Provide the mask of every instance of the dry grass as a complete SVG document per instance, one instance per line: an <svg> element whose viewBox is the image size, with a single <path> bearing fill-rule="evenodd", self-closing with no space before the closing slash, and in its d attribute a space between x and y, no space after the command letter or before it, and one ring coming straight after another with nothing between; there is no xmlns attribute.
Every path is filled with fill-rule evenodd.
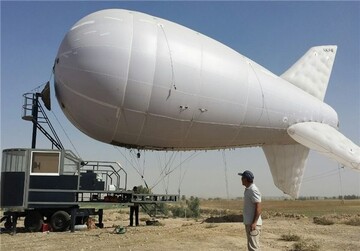
<svg viewBox="0 0 360 251"><path fill-rule="evenodd" d="M285 234L281 235L281 236L280 240L292 242L293 241L300 241L301 237L300 239L300 236L293 234Z"/></svg>
<svg viewBox="0 0 360 251"><path fill-rule="evenodd" d="M205 228L209 229L210 228L214 228L218 227L218 225L211 223L209 224L207 224L206 223Z"/></svg>
<svg viewBox="0 0 360 251"><path fill-rule="evenodd" d="M314 223L320 225L333 225L335 222L327 217L325 216L321 216L323 217L314 217L313 220Z"/></svg>
<svg viewBox="0 0 360 251"><path fill-rule="evenodd" d="M358 214L360 211L360 200L347 200L343 202L339 200L263 200L262 205L263 214L266 218L267 215L272 216L279 216L292 217L296 218L305 216L306 217L313 217L320 216L328 214ZM204 210L206 209L210 211L212 209L223 210L227 210L233 213L237 212L238 213L242 211L243 205L243 201L239 199L233 200L201 200L200 205L201 209Z"/></svg>
<svg viewBox="0 0 360 251"><path fill-rule="evenodd" d="M292 247L289 251L316 251L320 249L320 245L318 244L313 240L302 240L300 236L293 234L283 234L280 239L281 240L291 242L295 242Z"/></svg>
<svg viewBox="0 0 360 251"><path fill-rule="evenodd" d="M320 245L316 243L314 242L316 241L311 241L307 240L307 241L304 240L296 243L295 242L292 249L289 250L292 251L316 251L320 249Z"/></svg>
<svg viewBox="0 0 360 251"><path fill-rule="evenodd" d="M360 215L356 215L354 216L348 220L345 221L344 224L354 226L360 226Z"/></svg>
<svg viewBox="0 0 360 251"><path fill-rule="evenodd" d="M206 223L205 219L212 217L223 222L233 219L229 216L240 216L242 212L242 200L221 200L215 201L203 200L199 203L202 210L202 218L197 221L193 219L175 219L171 217L161 220L165 225L161 227L147 227L143 221L140 227L126 228L126 234L118 235L113 234L113 230L118 226L126 226L129 221L129 208L122 209L114 208L104 211L105 228L71 233L22 233L15 236L4 234L1 237L0 249L9 251L16 250L59 250L63 251L72 250L145 250L151 251L164 250L199 250L199 246L203 250L246 250L246 236L242 224L236 223ZM358 240L358 228L352 225L359 225L360 219L360 200L356 201L347 201L343 204L338 201L263 201L263 214L268 216L262 234L262 244L263 250L276 251L280 250L295 251L340 250L360 250L360 244ZM312 223L312 218L325 216L336 223L332 226L321 226ZM23 219L18 223L23 227ZM141 216L145 218L145 214L141 212Z"/></svg>

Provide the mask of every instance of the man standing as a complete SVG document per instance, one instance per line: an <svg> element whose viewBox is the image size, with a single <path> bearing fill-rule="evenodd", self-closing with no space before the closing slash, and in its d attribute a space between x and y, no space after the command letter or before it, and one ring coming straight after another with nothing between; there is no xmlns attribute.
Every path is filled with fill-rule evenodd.
<svg viewBox="0 0 360 251"><path fill-rule="evenodd" d="M247 242L248 250L251 251L260 250L260 235L262 222L261 215L261 195L259 190L253 182L254 176L252 172L247 170L242 173L238 173L241 177L242 183L245 187L244 196L243 219L247 236Z"/></svg>
<svg viewBox="0 0 360 251"><path fill-rule="evenodd" d="M134 214L135 212L135 225L138 226L139 226L139 203L138 205L135 201L133 206L130 206L130 225L128 226L133 226L133 222ZM137 192L137 188L135 185L133 188L133 193L136 194L137 194L138 190ZM136 200L137 198L134 194L133 198Z"/></svg>

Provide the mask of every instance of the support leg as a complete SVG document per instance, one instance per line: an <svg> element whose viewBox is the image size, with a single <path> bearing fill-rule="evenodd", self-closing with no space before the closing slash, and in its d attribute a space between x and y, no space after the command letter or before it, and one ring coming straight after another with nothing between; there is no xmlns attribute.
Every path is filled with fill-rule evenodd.
<svg viewBox="0 0 360 251"><path fill-rule="evenodd" d="M11 234L14 235L16 234L16 230L18 215L15 213L10 216L12 219L12 230Z"/></svg>
<svg viewBox="0 0 360 251"><path fill-rule="evenodd" d="M98 226L99 228L103 228L104 224L103 226L103 209L99 209L98 211L99 221Z"/></svg>
<svg viewBox="0 0 360 251"><path fill-rule="evenodd" d="M70 227L72 233L73 232L75 231L75 225L77 213L77 208L75 207L71 209L71 221L70 225L71 223Z"/></svg>

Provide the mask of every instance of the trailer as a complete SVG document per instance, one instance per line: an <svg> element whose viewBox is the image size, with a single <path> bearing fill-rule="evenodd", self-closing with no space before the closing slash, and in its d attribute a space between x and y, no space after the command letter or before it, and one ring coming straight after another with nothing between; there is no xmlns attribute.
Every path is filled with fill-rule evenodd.
<svg viewBox="0 0 360 251"><path fill-rule="evenodd" d="M25 228L29 231L40 231L44 224L50 224L52 231L67 231L69 227L73 232L76 224L84 224L89 216L98 216L97 226L103 228L103 208L107 205L111 204L128 207L136 203L146 210L150 204L156 208L159 204L178 201L178 195L156 194L136 194L131 190L127 190L127 174L119 162L99 161L82 161L71 150L55 149L16 148L3 150L2 155L1 178L1 194L0 207L4 210L4 214L0 221L4 223L5 229L15 233L18 219L25 216L24 222ZM86 207L94 204L97 204L96 208Z"/></svg>

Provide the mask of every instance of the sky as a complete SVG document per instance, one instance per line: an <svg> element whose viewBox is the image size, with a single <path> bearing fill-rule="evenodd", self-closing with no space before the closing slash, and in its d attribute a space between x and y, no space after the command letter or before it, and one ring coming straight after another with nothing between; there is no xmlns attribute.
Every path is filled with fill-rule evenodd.
<svg viewBox="0 0 360 251"><path fill-rule="evenodd" d="M1 2L1 148L31 148L32 123L21 119L23 99L22 94L32 91L41 91L43 84L50 80L52 89L52 110L48 115L64 146L78 154L83 160L96 160L119 161L128 174L128 188L137 185L144 185L141 174L155 193L178 193L182 195L209 198L233 198L242 196L244 188L237 173L246 169L251 170L255 176L255 182L260 189L264 197L283 196L282 192L274 185L268 165L262 149L258 147L194 152L165 152L141 151L141 157L137 159L136 152L102 143L92 139L82 133L66 119L56 100L53 90L52 66L60 44L65 35L74 24L83 17L100 9L117 8L138 11L175 22L215 39L258 63L278 75L284 72L312 46L323 45L338 45L338 51L324 102L330 105L337 111L340 122L340 131L355 143L360 144L360 2L245 2L165 1L99 2L95 1L47 2ZM310 150L304 178L299 196L317 196L360 195L360 172L346 168L340 168L338 164ZM48 148L52 146L39 134L37 148ZM163 180L160 175L164 169L171 173Z"/></svg>

